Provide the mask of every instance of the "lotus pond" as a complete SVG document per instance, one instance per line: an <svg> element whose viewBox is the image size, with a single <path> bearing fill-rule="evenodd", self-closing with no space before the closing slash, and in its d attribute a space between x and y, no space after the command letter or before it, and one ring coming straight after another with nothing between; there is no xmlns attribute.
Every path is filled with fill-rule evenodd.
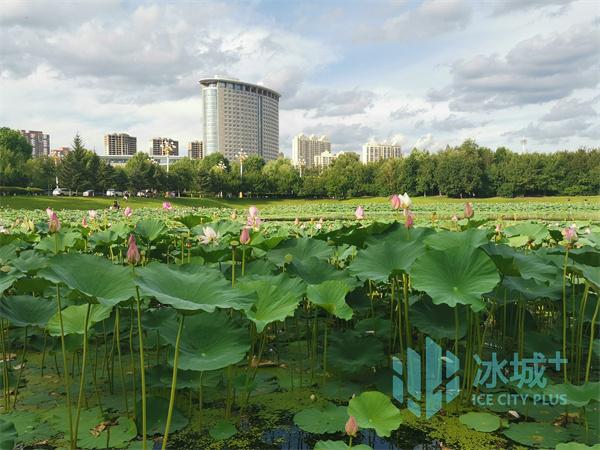
<svg viewBox="0 0 600 450"><path fill-rule="evenodd" d="M414 225L400 213L370 216L307 222L261 220L260 213L166 206L162 209L91 212L0 211L0 347L1 354L0 449L269 449L308 450L544 448L571 449L600 448L600 341L598 334L600 275L600 227L591 214L575 221L552 217L552 221L478 220L477 204L474 217L442 220L424 209Z"/></svg>

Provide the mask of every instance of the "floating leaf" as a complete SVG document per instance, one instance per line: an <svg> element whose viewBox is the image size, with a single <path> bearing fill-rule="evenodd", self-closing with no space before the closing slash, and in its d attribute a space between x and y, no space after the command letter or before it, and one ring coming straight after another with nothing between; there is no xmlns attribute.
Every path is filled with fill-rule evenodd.
<svg viewBox="0 0 600 450"><path fill-rule="evenodd" d="M235 435L237 431L236 427L231 423L227 421L219 421L218 423L209 429L209 433L212 438L216 440L222 440L227 439Z"/></svg>
<svg viewBox="0 0 600 450"><path fill-rule="evenodd" d="M372 447L365 444L357 444L350 447L343 441L333 441L329 440L327 441L318 441L315 445L314 450L373 450Z"/></svg>
<svg viewBox="0 0 600 450"><path fill-rule="evenodd" d="M545 393L559 396L563 395L567 398L567 403L575 406L576 407L582 407L587 405L591 401L600 401L600 382L593 382L589 381L581 385L574 385L569 383L565 384L560 384L550 385L546 387Z"/></svg>
<svg viewBox="0 0 600 450"><path fill-rule="evenodd" d="M560 443L570 440L569 432L564 428L545 423L521 422L523 423L511 424L509 428L503 431L503 434L514 441L524 445L541 448L553 448Z"/></svg>
<svg viewBox="0 0 600 450"><path fill-rule="evenodd" d="M402 421L399 409L394 406L388 396L376 391L369 391L361 394L361 395L350 400L347 410L348 416L354 416L360 428L365 428L374 429L378 436L383 437L389 437L392 431L398 429Z"/></svg>
<svg viewBox="0 0 600 450"><path fill-rule="evenodd" d="M468 427L477 431L484 432L492 432L498 429L501 425L501 421L499 417L495 415L489 413L483 412L468 412L470 413L463 414L459 417L459 421Z"/></svg>
<svg viewBox="0 0 600 450"><path fill-rule="evenodd" d="M346 411L346 407L338 406L329 403L322 408L308 408L301 411L296 414L293 419L295 424L303 430L308 432L317 434L332 433L343 431L345 424L348 419Z"/></svg>
<svg viewBox="0 0 600 450"><path fill-rule="evenodd" d="M147 429L148 435L163 434L165 428L169 403L168 399L154 396L149 396L146 401L147 417ZM174 432L183 428L188 424L189 420L176 406L173 410L173 414L170 428L170 432ZM136 420L138 429L142 431L142 425L141 421L142 415L142 405L140 399L137 404L137 409Z"/></svg>
<svg viewBox="0 0 600 450"><path fill-rule="evenodd" d="M17 438L17 432L13 423L0 418L0 450L12 450L15 446L15 442Z"/></svg>

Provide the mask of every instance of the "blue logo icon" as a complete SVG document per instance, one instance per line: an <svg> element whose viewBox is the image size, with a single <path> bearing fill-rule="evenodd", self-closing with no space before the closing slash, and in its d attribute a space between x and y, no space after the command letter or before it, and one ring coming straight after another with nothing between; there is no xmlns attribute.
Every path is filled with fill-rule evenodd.
<svg viewBox="0 0 600 450"><path fill-rule="evenodd" d="M393 397L402 404L404 400L404 386L406 382L407 400L407 407L417 417L422 417L422 404L425 403L425 418L429 419L442 409L443 395L445 393L445 402L449 403L457 397L460 391L460 380L457 374L460 367L459 358L448 350L442 356L442 348L427 336L425 342L425 366L423 372L421 355L409 347L407 352L406 371L401 360L395 357L393 359ZM423 394L423 387L422 374L424 374L425 390ZM443 380L447 380L444 385Z"/></svg>

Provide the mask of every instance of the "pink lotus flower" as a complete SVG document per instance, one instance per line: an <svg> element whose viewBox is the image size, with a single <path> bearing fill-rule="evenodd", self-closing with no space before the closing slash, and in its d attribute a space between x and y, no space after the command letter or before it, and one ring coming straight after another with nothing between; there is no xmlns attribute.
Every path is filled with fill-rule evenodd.
<svg viewBox="0 0 600 450"><path fill-rule="evenodd" d="M163 202L162 206L163 210L164 210L168 211L172 209L172 206L170 202Z"/></svg>
<svg viewBox="0 0 600 450"><path fill-rule="evenodd" d="M468 219L472 218L474 214L473 206L471 202L467 202L464 207L464 217Z"/></svg>
<svg viewBox="0 0 600 450"><path fill-rule="evenodd" d="M457 215L453 215L451 219L453 222L457 222L459 220Z"/></svg>
<svg viewBox="0 0 600 450"><path fill-rule="evenodd" d="M131 207L127 206L123 212L123 215L126 217L131 217L132 215L132 211Z"/></svg>
<svg viewBox="0 0 600 450"><path fill-rule="evenodd" d="M350 416L348 420L345 425L345 431L348 436L355 437L358 431L358 425L354 416Z"/></svg>
<svg viewBox="0 0 600 450"><path fill-rule="evenodd" d="M405 222L405 226L408 230L409 229L413 228L414 224L414 215L408 210L407 210Z"/></svg>
<svg viewBox="0 0 600 450"><path fill-rule="evenodd" d="M198 238L203 245L217 245L220 238L220 234L215 231L212 227L204 227L203 230L203 234L198 236Z"/></svg>
<svg viewBox="0 0 600 450"><path fill-rule="evenodd" d="M259 211L257 207L253 206L252 205L249 209L249 216L252 217L258 217L259 213Z"/></svg>
<svg viewBox="0 0 600 450"><path fill-rule="evenodd" d="M50 232L53 233L60 231L61 225L56 213L49 208L47 210L49 217L48 227Z"/></svg>
<svg viewBox="0 0 600 450"><path fill-rule="evenodd" d="M128 241L128 248L126 258L129 263L135 265L139 263L141 258L140 255L139 250L137 246L135 236L131 234Z"/></svg>
<svg viewBox="0 0 600 450"><path fill-rule="evenodd" d="M401 201L399 196L396 194L394 194L391 198L390 200L392 208L395 210L396 210L400 209L401 205Z"/></svg>
<svg viewBox="0 0 600 450"><path fill-rule="evenodd" d="M401 207L406 210L410 208L412 204L412 201L406 192L404 194L399 196L400 204Z"/></svg>
<svg viewBox="0 0 600 450"><path fill-rule="evenodd" d="M251 237L248 228L244 227L241 232L239 239L240 243L245 245L250 243L251 239Z"/></svg>
<svg viewBox="0 0 600 450"><path fill-rule="evenodd" d="M495 232L497 233L501 233L501 226L500 224L496 224L495 228Z"/></svg>
<svg viewBox="0 0 600 450"><path fill-rule="evenodd" d="M83 228L88 228L88 224L85 215L82 219L82 220L81 224Z"/></svg>
<svg viewBox="0 0 600 450"><path fill-rule="evenodd" d="M361 220L364 219L365 215L364 213L364 209L362 206L358 206L355 211L355 216L357 220Z"/></svg>
<svg viewBox="0 0 600 450"><path fill-rule="evenodd" d="M51 218L53 213L54 213L52 209L49 206L46 210L46 212L48 216L49 220Z"/></svg>
<svg viewBox="0 0 600 450"><path fill-rule="evenodd" d="M94 210L89 210L88 213L88 215L91 220L95 220L97 217L97 212Z"/></svg>
<svg viewBox="0 0 600 450"><path fill-rule="evenodd" d="M570 244L576 241L577 241L578 237L576 228L573 224L563 230L562 233L564 237L566 242Z"/></svg>

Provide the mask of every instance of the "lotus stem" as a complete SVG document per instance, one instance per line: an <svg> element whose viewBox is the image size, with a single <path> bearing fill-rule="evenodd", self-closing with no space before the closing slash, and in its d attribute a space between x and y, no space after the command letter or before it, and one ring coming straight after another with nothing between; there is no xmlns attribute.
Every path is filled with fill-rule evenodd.
<svg viewBox="0 0 600 450"><path fill-rule="evenodd" d="M409 297L408 278L408 274L403 274L403 283L404 305L404 310L406 329L406 344L409 348L412 344L412 340L411 331L408 312L409 310Z"/></svg>
<svg viewBox="0 0 600 450"><path fill-rule="evenodd" d="M245 274L245 261L246 245L242 245L242 255L241 268L241 272L242 278Z"/></svg>
<svg viewBox="0 0 600 450"><path fill-rule="evenodd" d="M2 349L3 361L3 386L4 408L5 412L10 411L10 399L9 401L10 391L9 384L8 369L7 364L8 366L7 354L5 340L4 323L4 319L0 319L0 337Z"/></svg>
<svg viewBox="0 0 600 450"><path fill-rule="evenodd" d="M91 303L88 303L86 313L84 324L83 345L82 365L80 373L80 382L77 406L76 416L74 428L74 436L75 442L77 442L79 425L82 402L83 397L85 380L86 362L87 360L88 334L89 319L91 310Z"/></svg>
<svg viewBox="0 0 600 450"><path fill-rule="evenodd" d="M65 340L63 320L62 317L62 311L60 289L59 285L56 285L56 291L58 314L59 322L62 353L64 373L64 386L66 391L68 416L70 437L70 444L71 450L75 450L76 446L76 442L74 440L74 436L71 399L70 388L70 382L67 359Z"/></svg>
<svg viewBox="0 0 600 450"><path fill-rule="evenodd" d="M173 367L172 381L171 388L169 405L166 424L162 444L162 450L166 450L168 438L169 431L171 423L175 400L177 379L178 363L179 349L180 341L184 323L185 315L180 315L180 321L176 339L174 354Z"/></svg>
<svg viewBox="0 0 600 450"><path fill-rule="evenodd" d="M133 405L132 409L134 421L136 419L137 411L137 397L136 374L136 369L133 348L133 336L134 318L133 303L130 306L130 321L129 338L129 342L130 360L132 373L133 393Z"/></svg>
<svg viewBox="0 0 600 450"><path fill-rule="evenodd" d="M576 367L577 373L576 377L578 381L580 378L580 370L582 354L582 346L583 336L584 320L585 310L587 303L589 292L590 284L586 281L583 295L580 307L580 311L578 324L577 343Z"/></svg>
<svg viewBox="0 0 600 450"><path fill-rule="evenodd" d="M562 332L563 346L563 357L566 357L567 353L567 321L566 298L566 286L567 270L569 247L568 249L568 245L565 249L565 254L563 272L563 278L562 301L562 314L563 328ZM568 382L567 368L567 364L563 364L564 383Z"/></svg>
<svg viewBox="0 0 600 450"><path fill-rule="evenodd" d="M146 399L145 365L144 358L143 336L141 320L141 302L139 289L136 285L136 295L137 317L138 334L139 342L140 364L141 385L142 407L142 449L147 450L147 422Z"/></svg>
<svg viewBox="0 0 600 450"><path fill-rule="evenodd" d="M600 307L600 300L597 298L595 310L592 318L591 325L589 346L587 358L585 380L586 384L589 381L591 362L593 352L593 348L595 327L596 322Z"/></svg>
<svg viewBox="0 0 600 450"><path fill-rule="evenodd" d="M117 304L116 310L115 323L116 342L119 368L120 372L120 376L122 387L125 405L127 415L129 416L128 397L126 388L125 379L122 361L120 339L120 310Z"/></svg>
<svg viewBox="0 0 600 450"><path fill-rule="evenodd" d="M24 345L20 364L19 371L15 387L15 392L14 397L13 408L16 408L17 399L19 390L19 386L23 371L25 362L25 358L27 351L28 326L25 326L24 337Z"/></svg>
<svg viewBox="0 0 600 450"><path fill-rule="evenodd" d="M236 286L235 285L235 281L236 263L236 258L235 245L232 245L232 258L231 262L232 272L232 280L231 278L232 283L232 287Z"/></svg>

